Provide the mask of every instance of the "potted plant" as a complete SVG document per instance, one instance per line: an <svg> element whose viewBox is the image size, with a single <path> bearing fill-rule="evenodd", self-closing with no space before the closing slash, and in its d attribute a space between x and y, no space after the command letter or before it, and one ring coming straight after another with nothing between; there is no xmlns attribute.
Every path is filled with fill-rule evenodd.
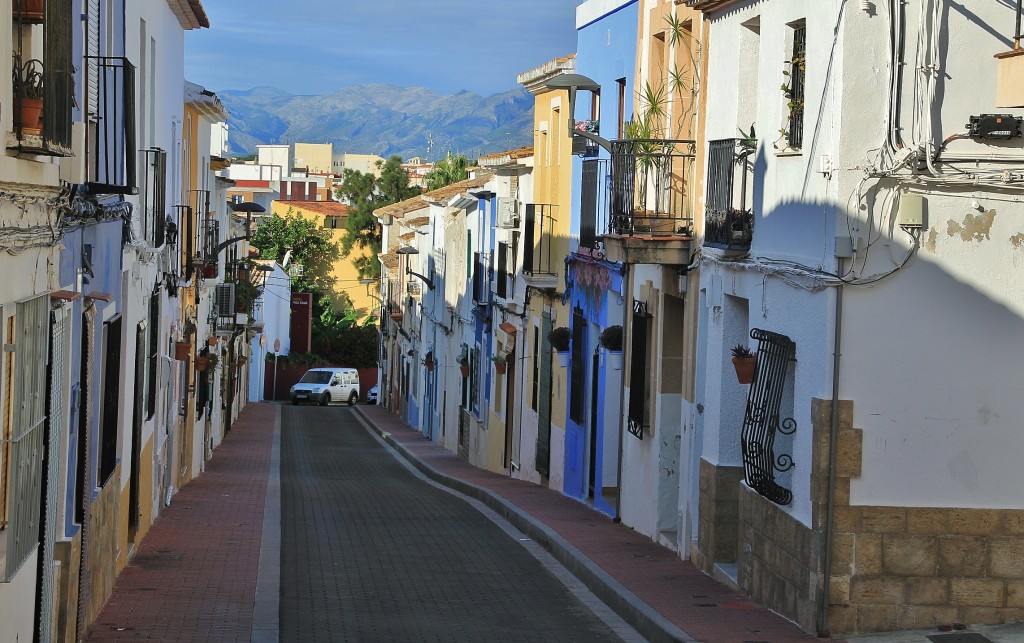
<svg viewBox="0 0 1024 643"><path fill-rule="evenodd" d="M203 278L216 278L218 271L218 263L205 263L203 267Z"/></svg>
<svg viewBox="0 0 1024 643"><path fill-rule="evenodd" d="M549 343L558 356L559 361L561 366L567 366L569 361L569 351L571 340L571 333L567 327L557 327L550 332L548 336Z"/></svg>
<svg viewBox="0 0 1024 643"><path fill-rule="evenodd" d="M460 371L463 378L468 378L470 373L469 362L468 357L461 357L459 360Z"/></svg>
<svg viewBox="0 0 1024 643"><path fill-rule="evenodd" d="M755 355L748 346L742 344L738 344L731 349L732 360L736 373L739 384L750 384L753 380L756 371L757 359Z"/></svg>
<svg viewBox="0 0 1024 643"><path fill-rule="evenodd" d="M18 125L23 129L39 130L41 126L41 117L43 106L43 71L42 62L36 59L30 59L22 65L20 54L15 51L12 75L14 98L19 101L20 109Z"/></svg>
<svg viewBox="0 0 1024 643"><path fill-rule="evenodd" d="M191 353L191 342L187 341L177 341L175 344L175 359L179 361L183 361L187 360Z"/></svg>
<svg viewBox="0 0 1024 643"><path fill-rule="evenodd" d="M621 352L623 348L623 327L620 325L612 325L602 331L599 337L599 341L600 345L609 351L614 352Z"/></svg>
<svg viewBox="0 0 1024 643"><path fill-rule="evenodd" d="M23 22L42 22L44 17L44 0L14 0L12 4L13 15L16 20L20 19Z"/></svg>
<svg viewBox="0 0 1024 643"><path fill-rule="evenodd" d="M508 355L499 353L492 356L491 359L494 364L495 368L495 372L500 375L505 374L507 369L507 363Z"/></svg>
<svg viewBox="0 0 1024 643"><path fill-rule="evenodd" d="M431 373L434 369L435 365L431 351L426 354L424 358L424 365L427 371Z"/></svg>
<svg viewBox="0 0 1024 643"><path fill-rule="evenodd" d="M195 359L195 367L197 371L201 372L205 372L209 368L210 364L210 359L208 355L198 355Z"/></svg>

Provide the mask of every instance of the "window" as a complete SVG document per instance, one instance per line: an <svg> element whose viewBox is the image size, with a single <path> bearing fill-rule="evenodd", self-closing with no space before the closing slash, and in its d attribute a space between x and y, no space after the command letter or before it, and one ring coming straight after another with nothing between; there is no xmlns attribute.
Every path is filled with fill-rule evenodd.
<svg viewBox="0 0 1024 643"><path fill-rule="evenodd" d="M633 435L642 440L643 436L643 430L647 423L647 404L648 394L647 387L649 383L647 363L648 343L647 339L649 319L646 303L634 299L631 334L632 334L630 372L630 387L627 429Z"/></svg>
<svg viewBox="0 0 1024 643"><path fill-rule="evenodd" d="M533 330L532 373L531 382L532 383L531 392L531 401L530 405L532 410L537 411L538 393L539 369L539 352L540 348L539 341L539 329L534 325Z"/></svg>
<svg viewBox="0 0 1024 643"><path fill-rule="evenodd" d="M150 298L149 323L148 328L147 375L146 419L152 419L155 414L157 391L157 374L159 343L160 313L160 296L159 291L152 294Z"/></svg>
<svg viewBox="0 0 1024 643"><path fill-rule="evenodd" d="M787 110L786 139L788 147L795 150L802 148L805 87L806 39L806 25L802 22L792 25L792 39L791 56L789 61L786 82L782 84Z"/></svg>
<svg viewBox="0 0 1024 643"><path fill-rule="evenodd" d="M584 389L585 361L585 338L587 323L581 308L577 306L573 312L570 374L569 391L569 418L578 424L582 424L584 420L584 410L585 400Z"/></svg>
<svg viewBox="0 0 1024 643"><path fill-rule="evenodd" d="M509 246L503 242L499 242L497 254L496 287L496 293L499 298L503 299L507 298L508 291L507 286L508 281L507 268L508 263L507 258Z"/></svg>
<svg viewBox="0 0 1024 643"><path fill-rule="evenodd" d="M46 412L46 399L49 326L49 299L44 295L18 304L13 317L8 318L4 343L2 387L3 397L3 465L1 473L4 484L0 485L0 530L6 531L6 549L2 579L9 581L38 545L39 536L43 471L43 454Z"/></svg>
<svg viewBox="0 0 1024 643"><path fill-rule="evenodd" d="M100 450L97 474L97 482L102 486L115 469L117 462L117 454L119 415L119 402L121 386L121 343L122 317L118 315L113 319L104 323L104 335L103 384L100 429Z"/></svg>

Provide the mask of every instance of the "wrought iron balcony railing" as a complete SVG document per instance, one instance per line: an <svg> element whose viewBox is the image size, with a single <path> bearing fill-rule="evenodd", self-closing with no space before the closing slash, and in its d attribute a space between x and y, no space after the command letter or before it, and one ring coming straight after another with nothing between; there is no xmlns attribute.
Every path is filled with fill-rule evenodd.
<svg viewBox="0 0 1024 643"><path fill-rule="evenodd" d="M692 235L692 193L694 182L695 143L691 140L626 139L612 142L611 175L608 234L632 236L637 235Z"/></svg>
<svg viewBox="0 0 1024 643"><path fill-rule="evenodd" d="M753 167L751 159L755 143L747 139L723 139L709 142L708 155L708 168L705 207L704 246L731 250L749 250L753 236L753 213L752 209Z"/></svg>
<svg viewBox="0 0 1024 643"><path fill-rule="evenodd" d="M106 194L136 194L138 189L136 163L135 94L135 67L124 57L87 56L88 68L96 74L96 78L89 81L93 84L96 99L88 116L92 123L86 143L87 162L93 191Z"/></svg>
<svg viewBox="0 0 1024 643"><path fill-rule="evenodd" d="M558 261L554 255L554 225L558 206L549 204L527 204L523 226L524 246L523 272L529 277L549 276L553 277L557 275Z"/></svg>
<svg viewBox="0 0 1024 643"><path fill-rule="evenodd" d="M144 188L140 200L140 228L142 237L152 247L162 246L166 241L166 225L167 219L166 196L167 172L166 164L167 160L167 152L159 148L152 148L143 152L145 158L144 173ZM131 159L134 167L134 152ZM132 173L134 182L134 168Z"/></svg>
<svg viewBox="0 0 1024 643"><path fill-rule="evenodd" d="M72 59L72 19L71 0L46 0L42 13L29 11L25 2L15 3L12 15L14 26L14 67L12 71L13 89L14 127L13 138L8 140L8 147L37 155L72 156L72 109L74 105L75 68ZM32 47L32 25L42 24L43 45L39 50ZM43 51L42 60L30 59L29 51Z"/></svg>

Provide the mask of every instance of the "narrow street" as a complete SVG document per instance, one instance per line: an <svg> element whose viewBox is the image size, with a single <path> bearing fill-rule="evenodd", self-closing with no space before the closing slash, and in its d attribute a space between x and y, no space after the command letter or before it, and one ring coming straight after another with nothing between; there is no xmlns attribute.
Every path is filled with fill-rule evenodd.
<svg viewBox="0 0 1024 643"><path fill-rule="evenodd" d="M281 641L612 641L620 638L579 600L528 551L467 502L416 477L360 424L349 408L294 407L282 407L281 456L282 520L281 587Z"/></svg>

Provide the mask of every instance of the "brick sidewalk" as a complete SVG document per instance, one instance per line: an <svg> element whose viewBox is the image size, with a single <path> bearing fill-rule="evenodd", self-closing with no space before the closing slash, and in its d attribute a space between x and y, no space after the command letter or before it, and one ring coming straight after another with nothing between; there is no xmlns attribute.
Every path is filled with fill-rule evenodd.
<svg viewBox="0 0 1024 643"><path fill-rule="evenodd" d="M89 630L86 641L111 641L148 639L164 641L251 641L265 498L277 407L272 404L248 404L200 476L189 483L174 496L170 507L165 507L115 584L113 593Z"/></svg>
<svg viewBox="0 0 1024 643"><path fill-rule="evenodd" d="M804 633L793 623L741 596L703 573L668 549L581 503L553 490L474 467L405 425L400 418L378 406L360 406L357 410L386 438L430 476L485 502L514 522L515 507L526 513L525 519L541 523L570 545L560 557L558 544L544 543L574 573L590 577L607 586L603 589L582 578L599 597L614 608L645 636L654 639L669 640L679 636L678 629L696 640L720 642L759 642L820 641L815 637ZM495 494L506 501L504 513L500 503L488 502L487 493ZM659 618L678 628L674 636L658 623ZM572 548L590 560L573 561ZM601 580L601 570L613 579L610 584ZM628 600L631 592L641 604ZM634 613L631 617L621 613L623 609Z"/></svg>

